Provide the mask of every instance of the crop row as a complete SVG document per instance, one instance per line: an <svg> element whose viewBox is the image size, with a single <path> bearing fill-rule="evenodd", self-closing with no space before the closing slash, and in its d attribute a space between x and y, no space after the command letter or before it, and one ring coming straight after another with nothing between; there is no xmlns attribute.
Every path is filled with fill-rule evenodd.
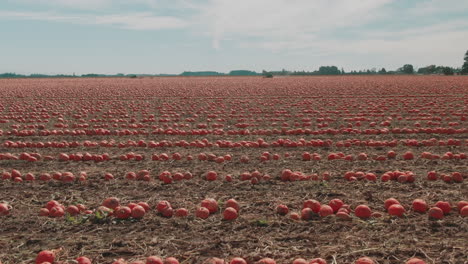
<svg viewBox="0 0 468 264"><path fill-rule="evenodd" d="M322 173L311 173L307 174L299 171L293 171L288 169L284 169L279 173L277 177L255 170L242 172L237 176L230 174L222 175L215 171L209 171L196 176L207 181L223 180L230 182L236 179L243 181L250 181L253 185L261 181L269 181L276 178L285 181L330 181L332 178L332 174L326 171ZM30 182L38 180L45 182L53 180L67 183L71 183L77 181L84 182L89 179L88 174L84 171L79 172L78 176L70 172L60 172L56 171L51 173L39 173L37 176L31 172L24 174L18 170L14 169L10 172L4 171L1 176L1 180L10 180L16 182L21 182L26 181ZM384 182L393 181L397 181L400 183L412 183L421 178L416 175L411 171L397 171L388 171L381 174L380 181ZM459 172L441 173L434 171L429 171L425 179L429 181L434 181L441 180L448 183L462 183L467 176ZM171 172L166 170L160 172L157 178L165 184L169 184L175 181L190 180L195 177L190 171L175 171ZM343 178L348 181L357 181L364 180L369 182L373 182L377 181L379 177L374 172L352 171L347 171ZM132 180L152 181L153 177L150 171L146 170L141 170L137 172L130 171L120 177L123 179ZM105 172L100 175L90 177L91 180L102 179L109 181L121 178L107 172Z"/></svg>
<svg viewBox="0 0 468 264"><path fill-rule="evenodd" d="M261 258L257 261L247 261L246 259L239 257L234 257L229 261L219 258L214 257L206 260L203 264L276 264L277 262L271 258ZM128 262L122 258L114 260L111 264L180 264L179 260L173 257L161 258L157 256L149 256L145 261L139 260ZM37 254L35 261L36 264L51 264L58 260L58 256L61 250L43 250ZM296 264L327 264L326 260L322 258L315 258L308 260L301 258L297 258L289 263ZM375 264L374 259L367 257L359 257L353 264ZM91 259L85 256L82 256L75 259L77 264L90 264L92 263ZM418 258L413 257L404 262L404 264L426 264L426 262Z"/></svg>
<svg viewBox="0 0 468 264"><path fill-rule="evenodd" d="M101 206L94 210L88 209L84 204L77 204L66 206L54 200L47 202L39 211L39 216L46 216L54 218L60 218L66 215L73 217L80 215L89 216L80 220L84 220L101 221L107 218L114 217L119 220L140 219L151 212L151 207L148 203L140 201L136 202L131 202L126 205L122 204L118 198L114 197L109 197L104 200ZM280 204L276 206L276 213L283 216L290 213L289 217L294 220L304 220L304 221L333 216L343 220L352 220L352 214L360 219L379 218L383 216L382 212L372 210L368 205L360 204L351 209L351 205L345 204L341 199L333 199L328 202L323 204L316 200L310 199L304 201L300 213L291 212L288 206L284 204ZM454 207L450 202L444 201L439 201L430 207L423 199L415 199L411 205L412 212L422 214L427 214L428 219L441 220L453 210L463 217L468 217L468 201L459 201ZM211 198L206 198L201 202L200 206L196 207L194 215L198 218L205 219L221 210L219 206L224 205L224 210L222 214L223 220L230 221L237 219L241 210L240 204L234 199L230 199L225 202L217 201ZM163 217L170 218L174 216L179 217L187 217L190 211L183 207L175 209L171 206L170 202L164 200L158 202L154 207L158 215ZM402 217L407 216L407 208L394 198L390 198L384 201L384 207L388 214L393 217ZM9 203L0 203L0 216L4 216L9 215L13 208Z"/></svg>
<svg viewBox="0 0 468 264"><path fill-rule="evenodd" d="M286 147L323 147L328 148L334 146L338 148L367 147L397 147L398 145L416 147L421 146L427 147L442 146L468 146L468 140L452 139L442 140L438 140L434 138L428 140L406 139L396 140L398 139L388 140L369 140L351 139L336 141L329 139L324 140L318 139L308 141L304 139L294 140L288 138L284 139L283 138L268 142L260 138L255 141L244 141L217 140L211 143L208 139L189 141L184 140L172 141L165 140L159 141L152 141L138 140L140 141L129 140L125 142L117 142L114 140L90 141L49 141L45 142L39 141L34 142L28 141L15 141L7 140L3 143L3 147L8 148L75 148L79 147L94 148L100 147L111 148L131 148L135 147L142 148L166 148L170 147L197 148L245 148Z"/></svg>
<svg viewBox="0 0 468 264"><path fill-rule="evenodd" d="M0 136L15 136L19 137L36 136L59 136L63 135L72 136L124 136L147 135L160 135L183 136L202 136L209 135L224 136L228 135L235 136L258 135L266 136L271 135L351 135L360 134L364 135L409 134L435 134L458 135L463 135L468 134L468 128L458 128L460 129L439 127L437 128L422 128L412 129L408 128L358 129L345 128L339 129L323 129L319 130L303 129L251 129L232 130L216 129L211 130L205 129L190 129L186 130L176 129L159 129L150 131L141 129L132 129L112 130L100 128L96 129L48 130L20 130L4 131L0 130Z"/></svg>
<svg viewBox="0 0 468 264"><path fill-rule="evenodd" d="M90 118L84 115L64 113L57 113L53 116L46 114L39 115L35 112L23 113L21 114L29 114L29 119L17 114L7 115L0 115L0 124L7 124L14 129L45 129L47 123L50 127L61 128L101 128L105 127L124 128L150 128L154 129L162 127L189 128L205 129L210 128L222 128L228 126L239 128L257 127L263 125L267 125L271 127L327 127L338 124L342 127L395 127L401 125L410 126L419 128L423 126L447 126L454 127L459 126L468 118L462 113L453 113L451 117L441 117L435 113L431 116L415 115L411 113L394 112L390 111L386 113L360 113L360 117L356 112L345 114L338 112L321 113L317 111L313 112L305 109L301 114L294 111L283 111L241 112L237 114L229 114L219 109L215 114L207 112L203 113L184 113L186 117L181 117L179 112L185 112L181 109L166 113L162 110L153 110L154 114L144 113L139 118L122 115L119 117L97 113L94 114L105 116L105 118ZM317 117L320 113L326 117ZM261 115L262 119L255 119ZM447 115L445 112L440 115Z"/></svg>
<svg viewBox="0 0 468 264"><path fill-rule="evenodd" d="M49 155L45 155L35 152L23 152L18 154L6 153L0 153L0 160L20 160L34 162L41 160L46 161L58 160L61 161L88 161L101 162L113 160L118 160L125 161L130 160L141 161L148 160L148 155L131 152L124 154L112 156L108 153L98 154L92 154L88 152L83 153L79 152L75 153L61 153L55 156ZM369 154L362 152L356 155L348 154L341 152L333 152L325 155L325 157L317 153L303 152L298 159L304 161L320 161L325 159L329 161L345 160L346 161L361 161L372 160L376 161L399 160L404 160L406 161L418 159L412 151L407 151L399 155L394 151L389 151L385 154ZM185 160L189 161L194 160L196 154L199 161L212 161L217 163L221 163L232 160L232 155L228 154L216 155L212 153L187 154L183 155L177 152L171 154L163 153L155 153L151 154L151 161L167 161L171 160L176 161ZM467 159L467 155L463 152L458 153L448 152L440 155L425 151L420 154L419 159L428 160L463 160ZM280 160L282 157L277 153L264 152L254 159L264 162L271 160ZM242 155L237 159L242 163L249 163L250 157L246 155ZM294 158L290 153L286 152L283 158Z"/></svg>

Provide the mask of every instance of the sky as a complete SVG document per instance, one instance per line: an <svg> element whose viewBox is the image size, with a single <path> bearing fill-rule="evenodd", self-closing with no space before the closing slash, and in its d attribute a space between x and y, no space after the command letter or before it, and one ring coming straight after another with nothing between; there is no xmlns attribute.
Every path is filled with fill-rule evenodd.
<svg viewBox="0 0 468 264"><path fill-rule="evenodd" d="M264 70L316 70L323 65L335 65L347 71L385 67L388 71L411 63L417 68L432 64L459 67L463 64L463 57L468 48L468 1L464 0L191 0L0 0L0 72L63 74L101 73L105 74L126 73L180 73L184 71L196 71L209 70L224 72L241 69L260 71Z"/></svg>

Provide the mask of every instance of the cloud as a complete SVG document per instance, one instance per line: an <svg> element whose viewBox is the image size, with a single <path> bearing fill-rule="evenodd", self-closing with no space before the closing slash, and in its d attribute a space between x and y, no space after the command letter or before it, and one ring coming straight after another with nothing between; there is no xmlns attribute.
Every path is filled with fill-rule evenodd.
<svg viewBox="0 0 468 264"><path fill-rule="evenodd" d="M62 22L76 24L84 24L105 25L114 26L120 28L136 30L150 30L173 29L183 28L187 26L187 22L179 18L167 16L156 16L148 12L123 14L102 15L80 14L60 14L44 12L22 12L0 11L0 19L13 19L28 20L43 21Z"/></svg>
<svg viewBox="0 0 468 264"><path fill-rule="evenodd" d="M164 16L154 16L149 13L138 13L134 14L116 15L111 15L99 16L95 17L95 24L106 25L114 25L118 26L122 28L140 30L151 30L168 29L172 29L183 28L187 26L187 22L178 18L174 17Z"/></svg>
<svg viewBox="0 0 468 264"><path fill-rule="evenodd" d="M251 49L284 54L304 54L308 56L332 56L336 54L356 54L361 57L367 54L388 54L395 53L409 55L421 51L445 54L453 54L447 46L454 45L458 48L468 45L468 21L462 17L457 18L454 14L468 12L468 2L456 0L423 0L415 2L403 2L395 0L238 0L200 0L194 1L182 0L19 0L32 6L60 6L53 12L18 12L0 11L0 19L14 19L48 21L67 23L109 26L132 30L186 29L188 42L195 35L201 35L206 37L212 48L217 49L228 47ZM87 13L82 9L94 9ZM111 10L127 10L113 13ZM140 12L143 5L145 12Z"/></svg>
<svg viewBox="0 0 468 264"><path fill-rule="evenodd" d="M374 62L364 62L369 64L390 62L391 66L399 67L410 58L418 57L421 65L437 62L455 66L461 50L465 50L468 43L468 20L451 16L447 19L440 18L440 15L468 12L468 3L452 0L419 1L414 7L398 6L398 1L386 0L365 0L361 1L333 0L322 1L306 0L259 0L255 1L243 0L234 1L224 0L212 0L206 5L199 8L199 19L209 30L204 33L212 37L212 47L219 50L224 45L236 46L241 49L251 49L264 50L287 56L306 56L314 59L314 63L334 63L342 63L346 65L358 65L363 63L360 58L376 58Z"/></svg>
<svg viewBox="0 0 468 264"><path fill-rule="evenodd" d="M279 44L275 47L270 47L274 50L292 47L288 43L293 44L308 39L312 39L324 32L346 27L362 25L378 17L376 11L392 1L388 0L362 0L358 2L343 0L292 0L240 0L236 1L222 0L212 0L200 8L199 20L211 28L210 33L213 39L214 48L221 46L222 39L228 38L236 40L256 39L260 42L275 42Z"/></svg>
<svg viewBox="0 0 468 264"><path fill-rule="evenodd" d="M142 5L151 9L159 9L168 8L172 9L181 8L193 8L194 4L187 0L5 0L12 3L25 5L26 6L40 6L57 9L64 9L94 11L98 10L105 11L114 7L123 7L126 9L131 8L137 5Z"/></svg>
<svg viewBox="0 0 468 264"><path fill-rule="evenodd" d="M231 0L202 0L196 1L178 0L17 0L29 6L37 6L58 7L59 13L35 13L27 12L6 14L11 18L16 18L86 24L113 25L121 28L143 30L190 27L192 32L209 36L212 40L212 47L218 49L222 47L223 40L228 39L235 43L244 42L248 39L255 41L273 51L298 47L305 45L299 42L315 40L323 32L345 27L362 25L376 18L377 14L375 11L391 2L391 0L362 0L358 2L345 0ZM69 12L77 9L91 9L95 12L104 12L103 16ZM109 10L119 7L126 7L127 13L108 14ZM152 13L146 13L135 12L136 5L146 6ZM177 16L154 16L153 12L159 14L177 14ZM271 43L266 46L260 43Z"/></svg>
<svg viewBox="0 0 468 264"><path fill-rule="evenodd" d="M412 15L423 16L427 16L435 14L445 14L462 13L466 13L468 6L468 1L450 0L430 0L428 1L424 1L414 7L409 9L408 13Z"/></svg>
<svg viewBox="0 0 468 264"><path fill-rule="evenodd" d="M115 3L121 1L119 0L63 0L8 0L11 2L18 2L27 5L41 5L55 7L61 7L77 9L95 9L107 7Z"/></svg>

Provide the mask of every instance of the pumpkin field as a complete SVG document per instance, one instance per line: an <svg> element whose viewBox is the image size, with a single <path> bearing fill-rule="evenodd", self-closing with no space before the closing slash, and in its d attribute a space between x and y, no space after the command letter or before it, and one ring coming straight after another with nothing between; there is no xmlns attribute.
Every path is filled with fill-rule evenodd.
<svg viewBox="0 0 468 264"><path fill-rule="evenodd" d="M242 77L75 78L0 79L0 264L34 263L195 264L423 264L467 264L468 258L468 78L461 76L400 76Z"/></svg>

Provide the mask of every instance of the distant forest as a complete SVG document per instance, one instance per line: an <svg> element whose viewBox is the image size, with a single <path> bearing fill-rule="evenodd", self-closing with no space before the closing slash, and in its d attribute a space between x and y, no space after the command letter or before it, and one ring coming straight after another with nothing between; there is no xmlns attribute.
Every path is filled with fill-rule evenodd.
<svg viewBox="0 0 468 264"><path fill-rule="evenodd" d="M146 77L156 77L179 76L259 76L263 74L252 71L246 70L235 70L228 73L222 73L214 71L198 71L194 72L186 71L180 74L124 74L120 73L112 75L113 74L96 74L94 73L78 75L67 75L61 74L57 75L35 74L26 75L13 73L1 73L0 78L65 78L77 78L108 77L125 77L129 78Z"/></svg>
<svg viewBox="0 0 468 264"><path fill-rule="evenodd" d="M312 71L290 71L283 69L280 71L268 71L264 70L260 73L248 70L233 70L228 73L224 73L213 71L197 71L193 72L189 71L185 71L180 74L125 74L119 73L114 75L98 74L93 73L78 75L65 75L61 74L57 75L33 74L27 75L12 73L4 73L0 74L0 78L61 78L65 77L70 78L109 77L125 77L129 78L146 77L184 76L262 76L266 77L281 76L299 76L322 75L368 75L397 74L442 75L453 75L457 74L464 75L468 74L468 50L464 56L464 64L459 68L454 68L446 66L441 66L431 65L415 70L412 64L406 64L395 70L388 71L384 68L378 69L374 68L356 71L356 70L346 72L342 67L341 69L336 66L320 66L318 70Z"/></svg>

